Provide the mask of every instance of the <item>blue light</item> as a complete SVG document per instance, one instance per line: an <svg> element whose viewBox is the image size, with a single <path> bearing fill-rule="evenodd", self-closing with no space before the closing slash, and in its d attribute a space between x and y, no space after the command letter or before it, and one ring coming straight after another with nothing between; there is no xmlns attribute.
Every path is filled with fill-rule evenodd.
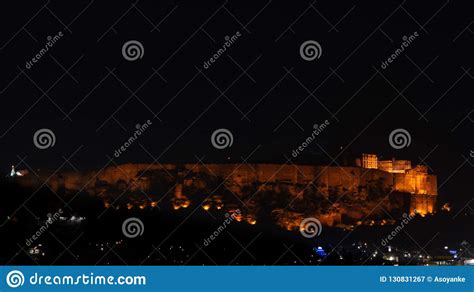
<svg viewBox="0 0 474 292"><path fill-rule="evenodd" d="M327 254L324 249L320 246L316 247L313 248L313 249L317 255L321 256L322 257L328 256L327 255Z"/></svg>

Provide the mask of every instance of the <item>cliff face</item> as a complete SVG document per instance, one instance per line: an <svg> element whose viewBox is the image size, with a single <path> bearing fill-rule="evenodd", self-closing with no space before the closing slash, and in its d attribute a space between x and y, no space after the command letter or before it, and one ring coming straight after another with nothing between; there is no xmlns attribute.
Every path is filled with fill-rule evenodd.
<svg viewBox="0 0 474 292"><path fill-rule="evenodd" d="M270 212L276 221L287 227L292 225L293 217L310 216L317 217L329 225L341 223L344 217L360 220L368 214L380 203L386 210L415 211L423 214L433 212L437 194L436 176L424 173L412 172L402 174L358 167L335 167L276 164L184 164L180 165L168 164L126 164L115 167L108 167L99 171L80 173L75 172L56 174L48 179L48 183L53 190L67 192L85 191L102 197L106 205L116 207L120 204L126 204L128 208L161 205L165 196L171 199L173 209L186 208L193 204L202 204L203 208L245 209L241 219L253 223L260 213ZM42 178L21 178L24 185L35 185L46 181L46 175ZM410 199L402 199L402 193Z"/></svg>

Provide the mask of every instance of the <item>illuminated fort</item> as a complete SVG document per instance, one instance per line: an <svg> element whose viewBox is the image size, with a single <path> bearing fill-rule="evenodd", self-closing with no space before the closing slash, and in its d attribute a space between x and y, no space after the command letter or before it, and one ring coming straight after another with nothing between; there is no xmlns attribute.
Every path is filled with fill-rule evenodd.
<svg viewBox="0 0 474 292"><path fill-rule="evenodd" d="M435 175L429 174L426 166L419 165L412 167L411 162L407 160L379 160L375 154L363 154L361 158L356 159L355 166L325 166L278 164L129 164L107 167L99 171L77 172L66 172L51 176L43 174L44 178L48 177L48 185L54 190L61 190L72 193L82 190L102 197L106 206L117 205L116 199L109 194L117 191L124 190L148 195L141 199L131 196L126 208L155 207L163 202L162 196L169 198L173 209L177 210L200 204L204 210L214 209L229 209L229 198L245 203L245 208L253 208L252 203L258 192L270 192L276 194L288 194L295 202L312 197L306 193L311 189L317 189L321 202L330 199L335 206L329 214L316 214L322 221L331 225L341 221L342 216L349 216L357 220L371 213L372 208L379 204L379 198L394 193L399 197L407 197L403 211L417 212L423 215L434 212L437 194L437 179ZM35 185L45 182L33 175L18 179L25 184ZM243 220L255 225L255 214L242 212ZM285 209L283 221L290 222L293 215L302 217L303 212L293 214ZM359 200L345 206L342 202L342 197L349 198L353 197ZM193 199L202 194L209 195L203 203L196 203ZM373 195L375 189L384 196ZM217 191L214 186L221 186ZM387 210L394 209L388 205ZM227 192L227 197L222 194ZM256 204L266 203L261 201Z"/></svg>
<svg viewBox="0 0 474 292"><path fill-rule="evenodd" d="M417 196L413 196L410 206L410 212L413 212L415 209L422 214L430 213L434 212L434 207L436 202L437 190L437 176L428 174L428 170L427 166L421 165L412 166L411 161L407 160L396 160L393 158L390 160L379 160L376 154L362 154L362 160L356 158L356 165L366 169L375 169L384 171L393 174L393 189L397 191L410 193Z"/></svg>

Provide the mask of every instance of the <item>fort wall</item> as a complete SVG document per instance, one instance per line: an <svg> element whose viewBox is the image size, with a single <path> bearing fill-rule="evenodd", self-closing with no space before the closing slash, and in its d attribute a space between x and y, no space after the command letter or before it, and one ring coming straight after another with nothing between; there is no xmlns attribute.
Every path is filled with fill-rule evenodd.
<svg viewBox="0 0 474 292"><path fill-rule="evenodd" d="M393 173L381 170L358 167L345 167L275 164L185 164L181 165L171 164L124 164L117 166L111 166L98 171L80 172L65 172L49 176L45 174L39 179L32 176L22 178L22 183L28 185L36 185L46 181L53 190L63 189L73 191L83 190L93 192L101 182L110 185L116 185L121 182L126 184L143 182L142 186L146 191L148 184L142 181L149 180L148 174L152 172L161 171L164 176L171 176L173 180L178 181L186 174L205 174L212 177L218 177L228 182L237 193L242 187L254 184L262 185L277 184L293 185L293 189L302 188L310 184L318 186L324 194L328 194L331 189L346 193L352 192L357 193L371 185L375 185L383 189L411 194L410 211L416 210L422 213L434 212L437 193L437 179L435 175L431 175L426 172L411 170L404 173Z"/></svg>

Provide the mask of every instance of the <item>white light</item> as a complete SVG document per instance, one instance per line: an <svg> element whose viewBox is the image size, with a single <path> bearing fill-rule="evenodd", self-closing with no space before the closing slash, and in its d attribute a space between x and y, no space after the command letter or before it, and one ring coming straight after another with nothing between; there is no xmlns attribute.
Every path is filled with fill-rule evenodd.
<svg viewBox="0 0 474 292"><path fill-rule="evenodd" d="M465 265L474 265L474 259L466 259L464 262Z"/></svg>

